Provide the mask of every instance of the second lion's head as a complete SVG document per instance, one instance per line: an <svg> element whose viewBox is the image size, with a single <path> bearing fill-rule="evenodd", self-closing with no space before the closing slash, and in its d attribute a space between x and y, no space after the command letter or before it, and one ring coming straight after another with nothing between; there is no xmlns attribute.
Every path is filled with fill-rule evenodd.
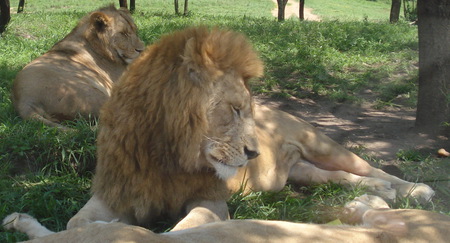
<svg viewBox="0 0 450 243"><path fill-rule="evenodd" d="M256 157L259 153L253 117L253 104L249 84L249 79L261 76L263 72L263 64L247 39L239 33L215 29L211 30L205 27L185 29L163 37L156 43L150 46L129 68L114 88L112 95L102 110L100 121L101 127L99 134L99 164L104 160L114 160L128 171L158 168L162 170L193 172L205 169L214 169L220 178L227 178L233 175L239 167L246 165L248 159Z"/></svg>

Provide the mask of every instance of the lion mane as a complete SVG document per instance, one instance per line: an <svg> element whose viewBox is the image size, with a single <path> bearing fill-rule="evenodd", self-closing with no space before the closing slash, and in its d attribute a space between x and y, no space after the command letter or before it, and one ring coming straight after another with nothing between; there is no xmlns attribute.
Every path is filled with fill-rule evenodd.
<svg viewBox="0 0 450 243"><path fill-rule="evenodd" d="M62 127L59 122L66 120L72 120L80 115L86 118L97 117L101 106L110 96L113 83L117 81L126 68L127 64L131 63L144 49L144 45L137 35L137 29L127 9L117 9L111 5L92 12L81 19L77 25L68 35L53 46L50 50L27 65L17 75L13 85L12 97L13 103L20 116L25 119L33 118L39 120L48 125Z"/></svg>
<svg viewBox="0 0 450 243"><path fill-rule="evenodd" d="M220 76L231 72L242 79L245 84L244 88L248 93L248 79L262 75L263 69L262 63L244 36L235 32L216 29L211 30L206 27L186 29L161 38L159 42L149 46L124 74L119 82L114 86L111 97L102 108L100 118L100 127L97 144L98 150L98 160L92 187L92 193L102 199L114 212L131 217L132 222L141 225L163 216L175 219L181 215L184 205L191 200L227 200L229 193L224 181L216 176L213 168L206 163L200 152L207 131L216 124L210 124L208 116L213 106L211 100L215 95L214 86L223 81Z"/></svg>

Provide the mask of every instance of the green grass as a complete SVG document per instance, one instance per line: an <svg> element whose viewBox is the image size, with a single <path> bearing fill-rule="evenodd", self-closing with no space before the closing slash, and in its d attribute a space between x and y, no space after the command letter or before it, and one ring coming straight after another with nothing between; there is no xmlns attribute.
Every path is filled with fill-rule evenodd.
<svg viewBox="0 0 450 243"><path fill-rule="evenodd" d="M406 23L391 25L387 23L388 15L380 10L389 6L389 1L346 0L337 2L320 0L306 1L307 7L313 7L322 18L322 22L300 21L293 19L280 23L269 12L275 6L270 0L230 1L195 0L190 2L190 13L188 17L174 16L172 1L155 0L151 1L137 1L137 10L134 17L140 30L139 35L148 45L167 32L198 24L226 27L246 34L260 53L266 65L265 76L252 84L256 94L269 96L323 99L333 102L361 102L368 98L359 94L364 90L371 88L376 107L382 108L387 105L414 107L417 88L417 28ZM0 219L15 211L31 213L52 230L63 230L68 219L89 199L90 172L95 162L95 125L84 120L69 125L77 128L78 132L65 134L36 122L24 121L18 117L11 104L10 92L15 75L26 64L46 51L72 29L81 16L112 1L75 0L55 1L29 0L25 7L25 13L13 15L7 30L0 38ZM342 206L353 197L363 193L365 188L346 189L333 184L310 187L287 186L281 193L256 192L249 195L236 194L228 201L233 218L259 218L324 223L335 219ZM432 172L439 177L449 171L444 162L416 152L400 151L398 155L402 170L413 180L431 180L430 184L437 189L439 194L450 198L448 187L433 180ZM0 231L0 242L13 242L26 239L22 234ZM438 199L423 208L449 213L447 204ZM402 199L395 207L411 207L411 202ZM16 7L19 1L11 1L11 6ZM371 158L373 164L381 164L378 160ZM406 98L397 104L399 96Z"/></svg>
<svg viewBox="0 0 450 243"><path fill-rule="evenodd" d="M229 0L225 2L218 0L197 0L189 2L188 8L190 13L214 15L215 16L222 16L226 15L231 16L272 17L270 12L275 5L269 0L251 0L245 1L233 0ZM99 6L107 5L112 3L118 6L118 0L93 0L89 1L85 0L80 1L76 0L53 1L31 0L30 1L26 1L25 12L38 12L42 11L47 13L70 12L86 12L91 11ZM175 13L173 1L161 0L154 0L150 1L136 1L136 12L151 12L154 14L170 13L171 14ZM11 6L13 7L13 11L17 11L18 1L11 1ZM184 1L179 1L180 12L183 12Z"/></svg>
<svg viewBox="0 0 450 243"><path fill-rule="evenodd" d="M305 0L305 7L313 9L313 13L320 16L324 20L355 20L360 21L364 20L375 21L388 21L390 12L391 2L390 0L342 0L338 1L320 0Z"/></svg>

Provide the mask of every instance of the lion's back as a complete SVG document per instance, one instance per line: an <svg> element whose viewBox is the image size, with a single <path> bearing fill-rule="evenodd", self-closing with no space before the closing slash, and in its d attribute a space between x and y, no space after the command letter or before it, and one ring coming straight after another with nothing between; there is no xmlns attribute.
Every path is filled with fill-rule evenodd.
<svg viewBox="0 0 450 243"><path fill-rule="evenodd" d="M100 107L110 95L113 84L120 76L127 66L126 60L138 57L127 49L134 51L143 49L143 44L136 35L136 28L130 17L111 6L100 9L89 14L80 20L77 26L68 35L53 46L50 50L28 64L17 75L13 84L12 96L14 107L24 119L37 116L56 122L73 119L80 114L85 117L92 116L98 116ZM136 38L132 41L122 39L118 40L126 43L117 45L111 37L94 34L97 23L93 23L95 14L110 16L116 22L120 19L127 24L110 28L123 28ZM117 51L112 48L116 48L118 52L123 53L124 61L113 54ZM124 48L113 46L125 46Z"/></svg>

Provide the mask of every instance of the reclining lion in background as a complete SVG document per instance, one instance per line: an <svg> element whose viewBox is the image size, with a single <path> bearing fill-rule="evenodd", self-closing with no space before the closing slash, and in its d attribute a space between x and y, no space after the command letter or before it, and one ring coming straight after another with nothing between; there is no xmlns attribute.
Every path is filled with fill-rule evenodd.
<svg viewBox="0 0 450 243"><path fill-rule="evenodd" d="M13 85L12 96L13 105L23 119L33 118L41 121L46 124L63 128L58 122L65 120L73 120L79 115L87 118L91 115L96 117L101 106L109 96L114 82L118 80L128 64L136 58L144 48L143 42L137 36L137 29L130 15L126 9L116 10L112 5L93 12L82 18L76 27L62 40L57 43L46 53L25 66L17 75Z"/></svg>
<svg viewBox="0 0 450 243"><path fill-rule="evenodd" d="M424 202L430 200L434 192L426 185L407 182L370 166L367 162L347 150L306 123L285 113L260 106L254 107L247 80L262 75L263 69L262 63L245 38L237 33L203 28L192 28L163 37L158 43L152 45L133 63L114 87L111 98L102 107L97 145L98 161L92 187L93 196L86 204L68 223L68 229L82 226L98 220L108 222L115 220L129 224L148 226L159 219L176 220L186 215L175 227L175 231L229 218L226 201L230 194L244 186L244 190L280 190L288 180L301 183L323 183L329 181L350 185L363 184L371 191L389 199L395 199L397 193L401 196L411 195Z"/></svg>
<svg viewBox="0 0 450 243"><path fill-rule="evenodd" d="M4 228L9 229L14 229L27 234L33 243L43 242L48 243L56 243L65 242L69 243L88 242L142 242L189 243L193 242L200 243L221 242L228 243L243 242L254 243L265 242L284 243L291 242L295 243L326 242L358 242L362 243L381 242L432 242L441 243L448 242L448 235L450 227L450 217L436 213L422 210L406 209L390 209L382 199L375 196L364 195L345 205L345 209L353 219L355 223L363 224L362 226L303 224L278 221L250 220L231 220L206 224L193 228L180 231L156 234L146 229L136 226L132 226L117 222L108 223L104 222L96 222L82 227L55 233L40 225L37 220L28 215L15 213L8 216L3 220Z"/></svg>

